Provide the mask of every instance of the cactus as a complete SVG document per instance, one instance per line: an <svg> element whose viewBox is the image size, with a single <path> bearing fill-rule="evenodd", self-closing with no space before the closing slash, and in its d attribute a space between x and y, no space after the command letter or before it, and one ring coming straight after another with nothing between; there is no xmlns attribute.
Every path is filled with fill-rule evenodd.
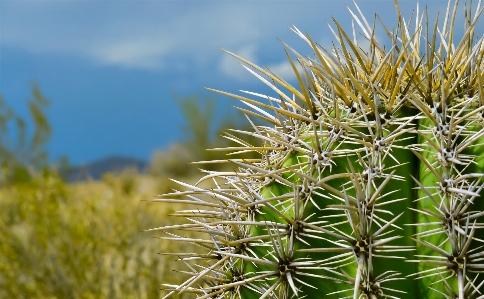
<svg viewBox="0 0 484 299"><path fill-rule="evenodd" d="M325 49L295 27L291 30L310 46L314 53L313 57L303 57L285 43L287 57L299 85L293 86L267 68L262 68L230 52L247 70L273 90L274 96L249 92L238 95L211 89L216 92L237 99L249 108L241 108L253 128L247 131L231 130L225 136L239 145L218 150L230 151L229 159L210 162L230 163L232 171L208 171L193 185L177 181L182 188L154 199L165 203L187 203L193 208L177 212L172 215L186 219L185 223L151 229L163 231L163 240L190 244L185 252L164 253L178 258L188 279L179 285L164 285L167 297L190 293L200 299L219 298L482 298L484 258L480 218L484 215L482 199L484 156L482 145L484 140L483 69L484 44L475 35L477 21L482 11L480 2L474 10L472 4L465 8L465 26L461 41L454 42L454 30L458 4L449 0L442 26L429 24L427 12L415 11L410 20L404 19L395 0L398 28L391 31L383 24L390 46L381 43L375 38L376 19L372 24L364 17L356 3L354 11L349 9L353 25L352 35L345 32L337 20L331 28L336 42L332 49ZM368 49L362 49L359 44L355 27L369 43ZM261 144L248 144L242 135L257 137ZM257 153L257 158L243 158L246 152ZM256 125L254 118L265 121L265 125Z"/></svg>

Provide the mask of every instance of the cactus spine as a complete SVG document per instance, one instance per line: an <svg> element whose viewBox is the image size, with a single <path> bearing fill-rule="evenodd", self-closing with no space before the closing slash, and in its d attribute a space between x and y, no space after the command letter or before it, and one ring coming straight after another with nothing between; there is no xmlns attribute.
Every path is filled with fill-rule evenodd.
<svg viewBox="0 0 484 299"><path fill-rule="evenodd" d="M356 11L350 10L353 22L369 44L368 50L361 49L355 32L350 37L335 19L333 31L337 46L330 50L319 47L308 34L292 28L314 51L314 57L304 57L285 44L287 56L297 78L298 86L292 86L276 74L226 51L242 62L245 68L274 91L274 97L247 91L244 96L213 90L241 101L248 109L242 109L254 128L250 132L235 130L225 136L241 145L229 150L234 154L257 152L259 159L230 158L212 163L232 163L234 171L222 172L207 171L196 185L179 182L183 190L159 196L155 201L189 203L194 208L173 213L186 219L186 223L156 228L166 234L162 239L186 242L203 249L190 253L164 253L176 256L186 267L187 280L179 285L165 285L167 296L193 292L200 299L213 298L484 298L480 291L484 282L479 273L484 267L482 241L477 230L483 226L478 222L483 215L481 194L484 163L483 61L484 51L482 40L475 37L476 23L482 11L479 3L474 12L471 5L465 9L465 28L463 37L458 43L454 43L454 28L458 3L449 1L442 26L428 24L427 15L416 10L413 21L405 21L395 0L398 26L393 32L382 25L392 45L386 48L375 39L375 25L368 22L355 3ZM259 145L249 144L236 134L246 134L260 139ZM250 117L262 119L268 125L254 125ZM200 187L205 181L212 181L213 188ZM197 232L199 237L188 237L183 234Z"/></svg>

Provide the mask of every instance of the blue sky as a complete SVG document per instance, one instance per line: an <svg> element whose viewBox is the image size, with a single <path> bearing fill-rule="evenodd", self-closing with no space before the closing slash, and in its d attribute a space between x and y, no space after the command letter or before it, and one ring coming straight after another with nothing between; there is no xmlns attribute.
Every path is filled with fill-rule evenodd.
<svg viewBox="0 0 484 299"><path fill-rule="evenodd" d="M154 151L166 149L171 143L184 138L180 128L184 122L180 108L173 100L173 95L186 96L193 94L216 98L218 105L217 114L222 116L230 112L235 100L214 95L204 90L203 86L236 93L241 89L259 92L266 90L259 81L239 65L238 61L218 49L222 47L260 65L265 65L289 80L293 78L290 67L286 60L283 46L276 38L281 39L304 55L310 55L309 48L288 28L294 25L324 45L329 47L334 39L327 25L333 16L351 30L350 15L345 3L356 12L353 1L183 1L145 1L141 0L123 1L66 0L10 1L0 0L0 91L7 103L21 113L26 113L25 102L30 96L32 82L36 82L45 96L52 101L48 113L53 129L53 136L48 147L52 159L66 154L74 164L84 163L115 154L149 160ZM387 26L393 28L396 24L393 1L361 0L357 3L368 19L372 21L375 12L381 16ZM433 16L437 10L445 13L446 1L421 1L421 7L428 6ZM400 6L405 16L409 16L417 1L400 0Z"/></svg>

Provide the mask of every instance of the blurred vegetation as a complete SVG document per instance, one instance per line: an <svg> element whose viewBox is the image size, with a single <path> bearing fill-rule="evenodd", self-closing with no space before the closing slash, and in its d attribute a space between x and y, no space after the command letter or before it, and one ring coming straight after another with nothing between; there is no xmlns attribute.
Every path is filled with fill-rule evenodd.
<svg viewBox="0 0 484 299"><path fill-rule="evenodd" d="M45 113L45 109L50 105L50 101L42 95L38 87L35 85L32 86L32 98L27 101L30 119L26 120L4 102L3 98L0 94L0 162L2 169L0 179L0 183L11 182L21 182L28 181L36 171L43 169L47 166L48 157L45 146L51 135L51 128ZM33 132L29 132L27 125L29 122L33 124Z"/></svg>
<svg viewBox="0 0 484 299"><path fill-rule="evenodd" d="M165 294L160 288L161 281L178 284L183 280L182 274L170 271L176 258L157 254L182 244L152 239L160 234L140 231L169 224L166 214L188 207L143 202L157 194L169 192L175 185L167 177L181 178L188 182L197 180L196 169L202 165L188 165L191 161L212 159L214 153L204 148L225 146L234 143L216 136L222 126L227 126L236 119L233 115L214 119L214 101L201 102L192 97L178 101L187 120L185 131L187 139L170 147L167 151L155 153L148 174L141 174L131 168L117 174L106 173L101 181L66 183L63 177L71 168L68 159L64 157L57 162L55 167L49 165L46 145L51 135L51 127L45 112L50 103L35 84L32 88L32 99L28 100L29 119L22 118L0 98L0 163L2 167L0 182L0 298L162 298ZM201 164L208 169L228 166ZM178 298L193 298L188 293Z"/></svg>
<svg viewBox="0 0 484 299"><path fill-rule="evenodd" d="M228 132L226 128L236 128L251 131L248 127L249 123L240 113L229 113L225 115L216 115L216 101L212 98L199 99L196 95L192 95L183 98L175 96L176 100L180 107L186 121L181 128L186 139L172 145L165 151L157 151L153 154L149 169L149 174L157 176L175 178L180 178L198 173L199 168L206 170L219 170L233 167L228 163L217 164L211 163L201 163L189 164L193 162L217 160L223 159L225 153L229 153L230 151L221 152L212 149L239 146L235 141L223 138L222 133L228 133L254 145L259 143L258 139L249 135L245 135L238 133ZM233 158L250 158L254 157L254 153L246 153Z"/></svg>

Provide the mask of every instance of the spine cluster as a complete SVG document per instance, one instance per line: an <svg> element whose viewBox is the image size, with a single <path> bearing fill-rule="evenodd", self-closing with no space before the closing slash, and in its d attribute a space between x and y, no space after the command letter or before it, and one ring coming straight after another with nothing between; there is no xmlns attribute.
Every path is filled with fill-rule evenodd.
<svg viewBox="0 0 484 299"><path fill-rule="evenodd" d="M188 204L193 208L175 212L173 216L184 218L186 223L156 228L164 233L163 240L187 243L187 252L164 253L177 257L184 266L187 279L179 285L164 285L167 297L191 292L198 298L434 298L481 298L484 281L479 275L484 267L484 251L478 229L484 227L479 221L484 214L481 195L484 172L484 108L482 98L484 86L483 42L474 35L478 18L482 11L479 3L473 15L472 6L465 9L465 29L460 43L454 43L454 30L458 3L449 1L442 28L428 23L427 13L416 10L409 22L403 18L395 0L398 28L392 31L381 25L392 46L386 48L375 39L375 22L370 24L355 3L356 13L351 10L353 34L347 34L335 19L332 29L336 43L332 49L321 48L309 35L292 28L313 50L313 57L304 57L285 44L288 59L294 71L299 86L291 85L269 69L264 69L229 52L243 63L244 67L274 91L273 96L251 92L239 95L213 90L239 100L248 108L240 108L248 117L252 131L233 130L225 136L240 146L218 149L232 151L228 159L211 162L231 164L232 171L209 171L194 185L179 182L181 190L159 196L155 201ZM355 26L369 44L367 49L361 49ZM242 135L258 138L259 144L248 144ZM259 158L242 158L246 152L256 153ZM253 118L264 121L267 125L256 125Z"/></svg>

